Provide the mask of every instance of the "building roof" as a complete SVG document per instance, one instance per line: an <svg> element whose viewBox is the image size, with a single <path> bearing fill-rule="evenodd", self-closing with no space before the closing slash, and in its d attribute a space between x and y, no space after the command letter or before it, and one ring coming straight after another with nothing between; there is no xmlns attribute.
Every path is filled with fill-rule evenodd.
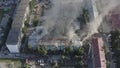
<svg viewBox="0 0 120 68"><path fill-rule="evenodd" d="M118 6L111 10L107 16L108 18L108 22L109 20L112 26L113 30L120 29L120 5L118 5Z"/></svg>
<svg viewBox="0 0 120 68"><path fill-rule="evenodd" d="M93 62L94 60L95 68L106 68L106 62L105 55L103 47L103 42L102 38L98 38L94 37L92 40L93 54L94 58Z"/></svg>
<svg viewBox="0 0 120 68"><path fill-rule="evenodd" d="M120 13L118 14L113 14L111 15L112 27L115 29L120 29Z"/></svg>
<svg viewBox="0 0 120 68"><path fill-rule="evenodd" d="M21 0L19 5L16 11L16 15L14 17L11 30L10 30L7 40L7 42L5 43L10 44L17 44L19 40L19 37L21 33L22 27L24 20L24 18L27 6L29 5L29 0Z"/></svg>

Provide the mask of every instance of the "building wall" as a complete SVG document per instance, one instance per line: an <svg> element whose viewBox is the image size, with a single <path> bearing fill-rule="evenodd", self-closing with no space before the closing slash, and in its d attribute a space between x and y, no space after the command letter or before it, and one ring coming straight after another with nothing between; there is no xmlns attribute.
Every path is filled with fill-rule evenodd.
<svg viewBox="0 0 120 68"><path fill-rule="evenodd" d="M11 53L19 53L20 52L19 49L21 45L21 41L23 36L22 31L22 27L24 27L24 22L26 18L26 11L25 14L24 18L22 22L23 22L23 24L21 28L21 31L18 38L18 43L14 45L9 44L5 44L7 45L7 47Z"/></svg>
<svg viewBox="0 0 120 68"><path fill-rule="evenodd" d="M99 37L94 37L92 40L92 44L91 42L92 46L92 52L91 50L92 54L92 58L91 58L93 62L93 68L106 68L106 62L105 55L103 47L103 41L101 37L97 38Z"/></svg>
<svg viewBox="0 0 120 68"><path fill-rule="evenodd" d="M18 48L19 44L14 44L16 45L7 45L7 47L11 54L12 53L19 53L19 46Z"/></svg>
<svg viewBox="0 0 120 68"><path fill-rule="evenodd" d="M19 22L23 24L19 26L21 27L18 28L20 28L19 33L20 34L16 36L19 36L16 38L19 38L15 40L17 41L12 41L16 43L17 44L13 44L12 42L8 44L6 44L7 47L11 53L19 53L20 52L19 49L21 45L21 41L23 36L22 31L22 27L24 27L24 23L26 19L27 15L28 13L29 15L29 3L28 5L29 1L27 3L27 0L20 0L21 1L20 5L17 5L22 7L17 7L18 9L17 11L16 9L16 13L19 9L19 8L23 7L21 8L24 8L19 10L23 11L21 13L23 12L25 14L23 15L19 15L19 11L18 14L18 16L24 17L19 20L22 22ZM26 6L23 6L21 5L25 5ZM26 9L24 10L22 9ZM24 4L24 3L25 3L26 4ZM15 15L15 17L16 17L16 16ZM18 0L18 1L19 1L19 0Z"/></svg>
<svg viewBox="0 0 120 68"><path fill-rule="evenodd" d="M94 53L93 48L91 45L91 56L92 62L91 60L92 64L92 67L95 68L95 59L93 51Z"/></svg>
<svg viewBox="0 0 120 68"><path fill-rule="evenodd" d="M98 17L98 12L96 6L95 0L86 0L86 9L88 9L90 18L91 21L96 18Z"/></svg>

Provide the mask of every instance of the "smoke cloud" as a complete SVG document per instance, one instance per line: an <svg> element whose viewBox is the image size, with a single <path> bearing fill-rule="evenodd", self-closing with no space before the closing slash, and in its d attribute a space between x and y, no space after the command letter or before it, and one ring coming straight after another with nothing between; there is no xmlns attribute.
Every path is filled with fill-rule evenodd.
<svg viewBox="0 0 120 68"><path fill-rule="evenodd" d="M100 6L98 7L102 6L102 7L98 9L102 12L98 15L99 16L95 18L90 22L89 23L86 27L85 29L86 31L85 30L83 34L85 34L86 32L87 36L85 37L84 37L82 41L84 41L93 35L93 34L98 33L98 29L102 22L104 17L113 9L119 5L120 5L120 0L108 0L110 1L106 0L108 1L104 0L98 0L101 1L102 1ZM106 2L105 3L105 1L106 1ZM101 2L99 2L99 3L100 3ZM81 35L82 35L82 34L81 33Z"/></svg>
<svg viewBox="0 0 120 68"><path fill-rule="evenodd" d="M44 17L45 19L44 26L48 32L50 32L54 30L54 33L57 33L54 35L64 35L69 37L70 40L75 34L76 36L74 28L75 27L79 26L74 24L76 23L75 20L80 14L82 10L83 0L73 0L75 1L71 0L52 0L52 4L53 4L52 8L49 10L45 11L45 17Z"/></svg>
<svg viewBox="0 0 120 68"><path fill-rule="evenodd" d="M85 0L73 0L75 1L71 0L52 0L52 4L53 4L52 8L46 11L45 12L44 20L45 20L44 24L43 24L45 29L49 32L48 33L52 32L50 31L54 31L54 35L61 36L61 35L64 36L68 36L69 39L77 38L78 40L78 38L82 40L83 41L84 41L94 34L97 33L98 33L98 29L102 22L105 15L107 15L109 12L111 10L120 4L120 1L118 0L90 0L93 1L98 1L98 5L99 3L100 5L96 7L99 8L99 12L100 12L97 17L96 17L86 25L86 26L83 30L82 29L80 33L81 33L79 37L75 34L75 28L73 27L79 27L79 25L76 25L75 19L82 13L82 8L84 8L86 3L85 2L84 4ZM85 38L84 36L85 34ZM87 3L87 0L86 1Z"/></svg>

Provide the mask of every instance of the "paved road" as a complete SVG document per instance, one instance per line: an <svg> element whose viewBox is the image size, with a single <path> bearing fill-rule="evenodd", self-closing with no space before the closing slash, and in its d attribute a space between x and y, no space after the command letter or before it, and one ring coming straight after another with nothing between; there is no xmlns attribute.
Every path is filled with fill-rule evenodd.
<svg viewBox="0 0 120 68"><path fill-rule="evenodd" d="M51 61L54 60L59 61L61 58L62 57L57 55L56 57L56 55L48 56L50 57L38 55L28 54L4 54L0 53L0 58L4 58L17 59L29 59L27 58L35 60L42 59Z"/></svg>

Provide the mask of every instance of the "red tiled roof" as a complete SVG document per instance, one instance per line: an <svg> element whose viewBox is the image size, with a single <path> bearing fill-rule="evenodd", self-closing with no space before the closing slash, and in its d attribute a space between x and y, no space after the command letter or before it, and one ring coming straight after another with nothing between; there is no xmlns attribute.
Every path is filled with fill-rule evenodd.
<svg viewBox="0 0 120 68"><path fill-rule="evenodd" d="M105 55L103 47L103 42L102 38L93 38L92 40L93 54L94 57L93 60L94 58L95 68L106 68L106 62Z"/></svg>

